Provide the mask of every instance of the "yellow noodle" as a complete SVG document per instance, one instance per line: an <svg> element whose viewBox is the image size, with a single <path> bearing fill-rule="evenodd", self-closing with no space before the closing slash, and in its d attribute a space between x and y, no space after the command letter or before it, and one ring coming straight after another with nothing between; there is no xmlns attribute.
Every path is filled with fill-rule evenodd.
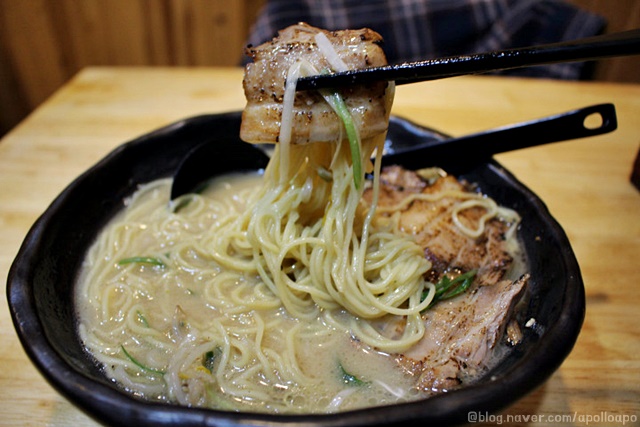
<svg viewBox="0 0 640 427"><path fill-rule="evenodd" d="M486 221L501 214L517 223L517 214L500 208L484 196L460 191L447 191L432 195L414 194L395 207L377 207L381 161L369 162L373 152L382 152L385 134L361 142L361 162L374 175L372 204L363 203L363 187L356 188L349 144L342 140L302 145L290 144L285 124L294 112L292 106L284 108L280 141L260 183L219 196L216 191L169 202L170 180L159 180L142 187L126 203L126 209L102 232L86 257L76 296L80 321L79 334L88 350L105 366L105 371L124 388L150 399L231 410L270 411L293 413L323 412L396 402L404 397L394 389L410 390L417 380L403 376L391 353L405 351L423 338L425 328L421 313L433 300L436 287L423 278L431 266L415 239L399 231L398 213L417 200L429 201L452 198L452 213L456 226L469 236L482 235ZM359 375L378 373L388 379L371 381L360 390L353 390L341 377L342 357L356 369L367 366ZM164 267L136 264L118 265L118 260L138 255L163 259ZM462 223L458 213L474 207L486 210L476 224ZM378 326L381 318L403 326L400 333L387 331ZM306 73L305 64L299 64L290 77ZM293 103L292 86L288 83L286 103ZM321 176L317 170L330 171L331 179ZM123 346L138 360L134 361L123 353Z"/></svg>

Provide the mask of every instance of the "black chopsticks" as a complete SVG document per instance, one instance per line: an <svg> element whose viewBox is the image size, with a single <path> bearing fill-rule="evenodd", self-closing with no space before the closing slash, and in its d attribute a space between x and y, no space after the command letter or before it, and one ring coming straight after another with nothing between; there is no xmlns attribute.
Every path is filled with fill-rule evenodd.
<svg viewBox="0 0 640 427"><path fill-rule="evenodd" d="M337 73L319 75L300 78L297 83L297 90L308 90L326 88L333 88L350 85L363 84L379 81L393 81L397 84L405 84L470 74L476 74L539 65L566 62L588 61L613 57L640 54L640 29L591 37L572 41L476 54L450 57L378 67L367 68Z"/></svg>

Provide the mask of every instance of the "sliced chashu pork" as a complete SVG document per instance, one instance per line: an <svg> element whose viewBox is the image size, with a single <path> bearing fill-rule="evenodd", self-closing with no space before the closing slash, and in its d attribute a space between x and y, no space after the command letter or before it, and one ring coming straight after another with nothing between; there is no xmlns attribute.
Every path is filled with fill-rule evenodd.
<svg viewBox="0 0 640 427"><path fill-rule="evenodd" d="M277 143L280 130L286 79L293 64L299 61L307 62L320 72L327 70L335 71L318 45L316 36L319 32L325 35L337 55L349 69L356 69L386 65L387 61L381 46L382 37L370 29L327 31L301 23L281 30L276 38L258 46L249 46L245 52L254 60L246 66L243 86L247 103L243 113L240 135L243 140L254 143ZM344 135L342 123L331 108L317 91L302 91L295 94L294 113L291 142L296 144L342 140ZM362 138L368 138L386 131L393 93L386 81L342 88L340 92L351 113Z"/></svg>
<svg viewBox="0 0 640 427"><path fill-rule="evenodd" d="M505 329L512 318L514 307L519 301L527 285L529 275L525 275L514 281L504 279L492 285L480 286L476 285L464 294L451 300L446 300L438 303L424 314L426 332L421 341L405 353L397 355L397 361L406 369L418 377L418 386L421 390L431 392L442 392L455 388L466 378L471 378L491 367L495 361L494 352L505 334Z"/></svg>
<svg viewBox="0 0 640 427"><path fill-rule="evenodd" d="M505 237L509 224L497 218L487 222L483 234L476 238L470 237L461 232L453 222L452 211L457 198L444 196L435 201L416 200L399 210L399 224L404 231L415 236L417 241L424 249L425 255L433 264L427 278L435 284L445 274L454 275L477 269L477 275L470 289L458 297L437 303L423 315L427 332L421 341L405 353L397 355L398 363L418 377L419 388L428 392L439 392L454 388L467 376L471 376L486 369L491 364L494 351L504 335L505 329L511 320L514 308L521 298L527 285L528 276L524 275L515 281L505 278L514 260L506 248ZM384 212L385 208L398 205L413 193L433 194L445 192L472 191L469 187L449 175L441 177L431 184L414 172L406 170L398 166L391 166L382 171L379 201L380 212ZM472 208L459 212L459 219L473 226L484 212L484 208ZM365 193L365 199L371 200L371 189Z"/></svg>
<svg viewBox="0 0 640 427"><path fill-rule="evenodd" d="M474 269L478 270L477 280L480 285L495 284L502 278L512 265L513 260L505 245L505 235L510 225L497 218L487 221L484 232L479 238L467 237L454 223L452 217L453 208L460 199L453 196L445 196L435 201L415 200L400 211L400 227L404 232L414 235L418 244L425 249L425 256L434 264L429 276L433 279L438 278L448 270L454 269L464 272ZM382 174L379 201L379 212L388 207L397 205L413 193L434 194L441 194L473 191L451 175L442 176L430 184L416 173L397 166L392 166L384 169ZM473 207L460 212L458 218L472 228L476 228L480 217L486 212L482 207Z"/></svg>

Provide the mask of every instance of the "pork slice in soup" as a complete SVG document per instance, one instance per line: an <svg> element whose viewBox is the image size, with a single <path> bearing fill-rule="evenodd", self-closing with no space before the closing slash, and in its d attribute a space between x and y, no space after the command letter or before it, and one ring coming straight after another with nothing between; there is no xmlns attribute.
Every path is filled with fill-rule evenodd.
<svg viewBox="0 0 640 427"><path fill-rule="evenodd" d="M468 209L458 210L457 196L473 188L449 175L438 176L431 181L399 166L391 166L384 169L381 175L379 210L383 215L399 214L398 223L402 231L414 235L432 264L427 278L436 284L445 277L453 278L472 273L473 283L467 291L451 299L437 303L423 314L426 330L425 335L414 347L396 356L397 363L417 377L418 387L423 391L440 392L452 389L482 373L495 364L505 337L505 330L512 320L515 308L525 293L530 276L525 273L524 257L511 233L513 224L503 218L494 217L482 223L487 207L471 204ZM403 328L397 321L383 326L389 330ZM411 197L418 194L443 196L434 198ZM472 231L466 233L458 226L460 222ZM371 200L372 192L370 188L365 194L365 199Z"/></svg>

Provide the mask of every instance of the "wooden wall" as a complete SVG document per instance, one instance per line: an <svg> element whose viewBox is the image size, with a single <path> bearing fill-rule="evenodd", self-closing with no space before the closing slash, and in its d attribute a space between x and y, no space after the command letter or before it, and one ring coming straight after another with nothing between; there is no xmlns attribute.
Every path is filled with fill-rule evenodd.
<svg viewBox="0 0 640 427"><path fill-rule="evenodd" d="M640 0L566 0L567 2L597 13L602 16L607 20L607 25L606 32L616 32L640 28ZM609 59L600 61L596 64L594 79L607 81L640 83L640 56L631 56L629 57Z"/></svg>
<svg viewBox="0 0 640 427"><path fill-rule="evenodd" d="M225 66L240 64L243 46L251 24L264 0L0 0L0 135L10 129L83 67L91 65ZM640 27L640 0L567 0L605 16L610 22L608 32ZM596 68L595 77L602 80L640 82L640 58L631 58L606 60Z"/></svg>
<svg viewBox="0 0 640 427"><path fill-rule="evenodd" d="M251 24L264 0L0 0L0 135L11 128L83 67L91 65L213 66L239 65L244 45Z"/></svg>

